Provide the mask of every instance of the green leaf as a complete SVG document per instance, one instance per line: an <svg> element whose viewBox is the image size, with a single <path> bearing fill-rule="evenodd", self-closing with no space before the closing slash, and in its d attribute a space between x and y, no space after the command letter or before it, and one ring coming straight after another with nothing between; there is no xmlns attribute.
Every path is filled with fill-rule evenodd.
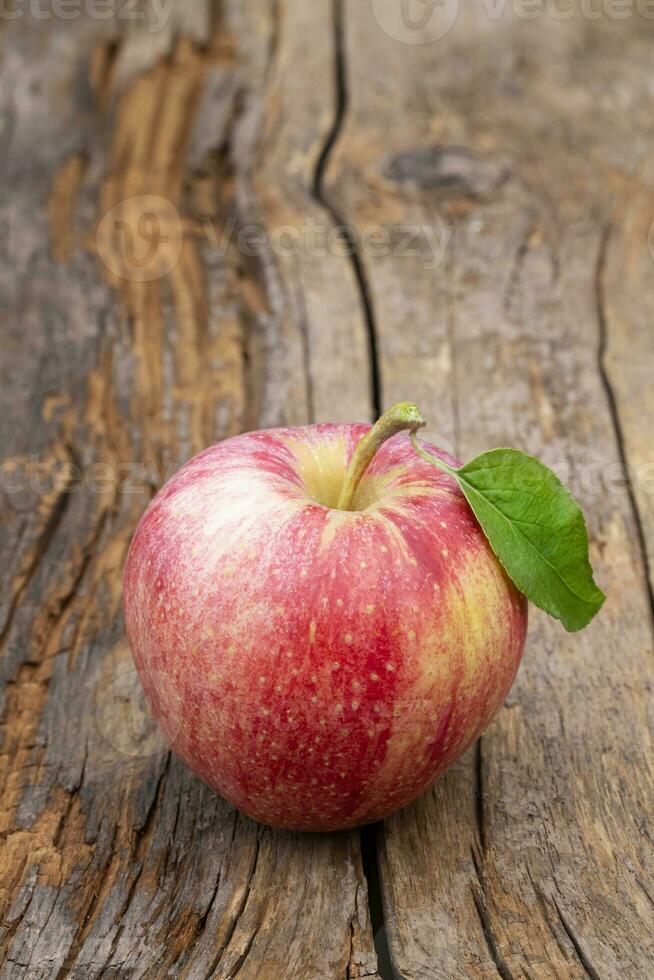
<svg viewBox="0 0 654 980"><path fill-rule="evenodd" d="M588 554L588 536L583 514L577 503L555 474L538 460L514 449L496 449L482 454L458 469L450 467L420 450L420 454L445 470L457 480L495 553L516 586L530 601L561 621L568 631L580 630L588 624L601 608L606 597L594 582Z"/></svg>

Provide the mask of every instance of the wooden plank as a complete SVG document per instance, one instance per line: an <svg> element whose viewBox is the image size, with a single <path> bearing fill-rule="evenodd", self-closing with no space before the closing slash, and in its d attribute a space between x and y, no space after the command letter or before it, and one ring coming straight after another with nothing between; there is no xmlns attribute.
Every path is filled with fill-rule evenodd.
<svg viewBox="0 0 654 980"><path fill-rule="evenodd" d="M0 606L4 680L0 881L2 977L67 976L193 977L370 976L377 974L358 834L303 836L272 832L240 816L170 757L148 720L123 636L120 607L120 573L132 529L157 484L186 457L210 442L259 422L304 422L336 400L346 414L369 415L365 328L349 260L328 260L324 276L342 286L321 309L319 257L292 264L265 247L247 263L233 240L222 254L206 231L235 213L239 226L261 216L264 223L301 220L306 206L323 213L310 184L335 115L334 88L313 82L311 113L293 115L299 81L290 69L305 37L304 78L308 81L330 64L333 35L328 4L281 19L273 4L248 13L226 3L223 20L204 3L178 3L166 30L150 35L90 19L41 23L26 17L5 25L1 91L11 92L9 136L3 162L3 225L10 225L9 259L1 267L3 353L0 423L5 493L0 531L7 585ZM155 243L164 274L149 281L105 217L108 213L131 229L133 250ZM266 86L272 72L290 125L263 134L260 114L272 97ZM45 488L24 472L42 462ZM330 338L322 335L326 317L339 319Z"/></svg>
<svg viewBox="0 0 654 980"><path fill-rule="evenodd" d="M607 224L599 293L604 324L602 363L613 405L624 464L608 473L606 481L612 493L631 494L636 508L642 547L648 558L650 598L654 579L654 464L650 421L654 416L654 392L651 381L654 358L654 334L652 327L654 312L654 292L651 287L651 278L654 267L654 201L650 183L626 179L619 193L615 217Z"/></svg>
<svg viewBox="0 0 654 980"><path fill-rule="evenodd" d="M518 445L540 456L569 480L589 516L592 556L609 597L604 612L588 631L572 638L545 617L534 612L525 662L508 703L478 747L417 804L384 823L379 850L389 942L396 973L403 978L462 977L644 977L654 972L654 866L648 826L654 806L651 697L653 675L651 611L638 526L628 497L601 482L622 465L610 394L598 359L607 323L609 379L622 378L618 399L627 455L636 463L648 461L647 424L635 412L648 410L651 398L626 400L630 380L649 390L645 365L623 375L624 351L635 331L641 343L652 292L644 239L651 216L651 163L654 133L645 105L653 42L638 16L627 19L540 16L536 21L518 16L510 4L491 17L482 1L460 6L455 26L436 42L416 46L396 40L392 0L363 4L343 3L342 70L349 103L345 124L327 170L325 186L332 207L361 231L372 224L431 226L437 214L453 233L438 271L419 260L375 259L363 248L359 257L374 315L383 402L416 396L427 416L464 458L496 445ZM646 538L651 541L651 506L640 512ZM645 200L647 219L635 216Z"/></svg>
<svg viewBox="0 0 654 980"><path fill-rule="evenodd" d="M266 272L271 278L267 291L272 301L280 295L286 307L283 314L301 330L302 339L291 346L303 350L307 382L305 422L307 411L314 421L370 420L372 412L368 336L358 283L345 245L339 238L339 222L321 200L322 152L329 147L334 129L338 126L338 95L335 70L335 37L332 0L321 0L312 4L272 5L274 23L270 63L258 89L248 86L251 125L262 128L256 147L248 148L238 136L234 150L238 169L251 179L241 182L239 198L245 227L264 228L267 240L261 252ZM244 46L260 32L261 10L251 11L247 5L227 4L227 15ZM272 377L269 401L279 399L280 383ZM289 358L285 346L271 355L285 361Z"/></svg>

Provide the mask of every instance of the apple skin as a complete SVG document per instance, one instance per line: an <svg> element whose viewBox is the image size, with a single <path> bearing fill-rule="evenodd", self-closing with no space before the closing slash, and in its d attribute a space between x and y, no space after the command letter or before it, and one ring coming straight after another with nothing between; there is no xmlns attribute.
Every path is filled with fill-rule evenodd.
<svg viewBox="0 0 654 980"><path fill-rule="evenodd" d="M147 699L173 750L214 789L243 812L268 825L320 832L357 826L383 818L419 795L480 736L506 698L524 651L528 604L504 573L455 481L418 457L404 432L381 446L358 488L352 512L333 510L350 456L370 426L328 424L254 432L224 441L191 460L160 491L144 515L131 544L124 575L124 611L130 644ZM458 461L430 445L425 448L456 466Z"/></svg>

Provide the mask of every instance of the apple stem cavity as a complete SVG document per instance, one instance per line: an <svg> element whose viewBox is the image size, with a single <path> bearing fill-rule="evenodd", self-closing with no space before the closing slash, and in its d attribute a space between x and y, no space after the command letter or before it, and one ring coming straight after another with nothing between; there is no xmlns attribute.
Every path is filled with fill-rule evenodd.
<svg viewBox="0 0 654 980"><path fill-rule="evenodd" d="M338 510L349 511L353 509L354 498L361 480L377 452L385 442L400 432L409 431L414 439L416 432L426 424L415 404L408 402L401 402L396 404L383 414L368 433L362 438L357 446L346 472L343 484L337 505Z"/></svg>

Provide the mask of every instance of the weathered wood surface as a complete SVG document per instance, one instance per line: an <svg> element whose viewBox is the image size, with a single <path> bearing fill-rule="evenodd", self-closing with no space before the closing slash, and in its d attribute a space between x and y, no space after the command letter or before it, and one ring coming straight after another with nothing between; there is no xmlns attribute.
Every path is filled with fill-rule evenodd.
<svg viewBox="0 0 654 980"><path fill-rule="evenodd" d="M482 0L462 5L453 28L437 41L415 46L393 38L394 2L176 2L163 31L124 19L5 19L0 40L2 384L0 388L2 707L0 901L1 977L356 978L644 978L654 975L652 562L654 558L652 426L654 150L651 98L654 23L639 17L520 18L511 4L492 17ZM317 837L275 833L241 817L170 757L145 712L124 640L119 608L121 567L134 525L158 484L196 449L245 428L331 418L358 419L403 396L417 399L436 431L464 457L498 444L517 444L541 456L569 479L589 515L594 563L610 599L589 631L573 637L534 613L525 663L507 705L480 744L421 800L374 831ZM113 209L135 231L142 210L159 211L163 275L146 283L102 218ZM386 927L378 921L379 868Z"/></svg>

